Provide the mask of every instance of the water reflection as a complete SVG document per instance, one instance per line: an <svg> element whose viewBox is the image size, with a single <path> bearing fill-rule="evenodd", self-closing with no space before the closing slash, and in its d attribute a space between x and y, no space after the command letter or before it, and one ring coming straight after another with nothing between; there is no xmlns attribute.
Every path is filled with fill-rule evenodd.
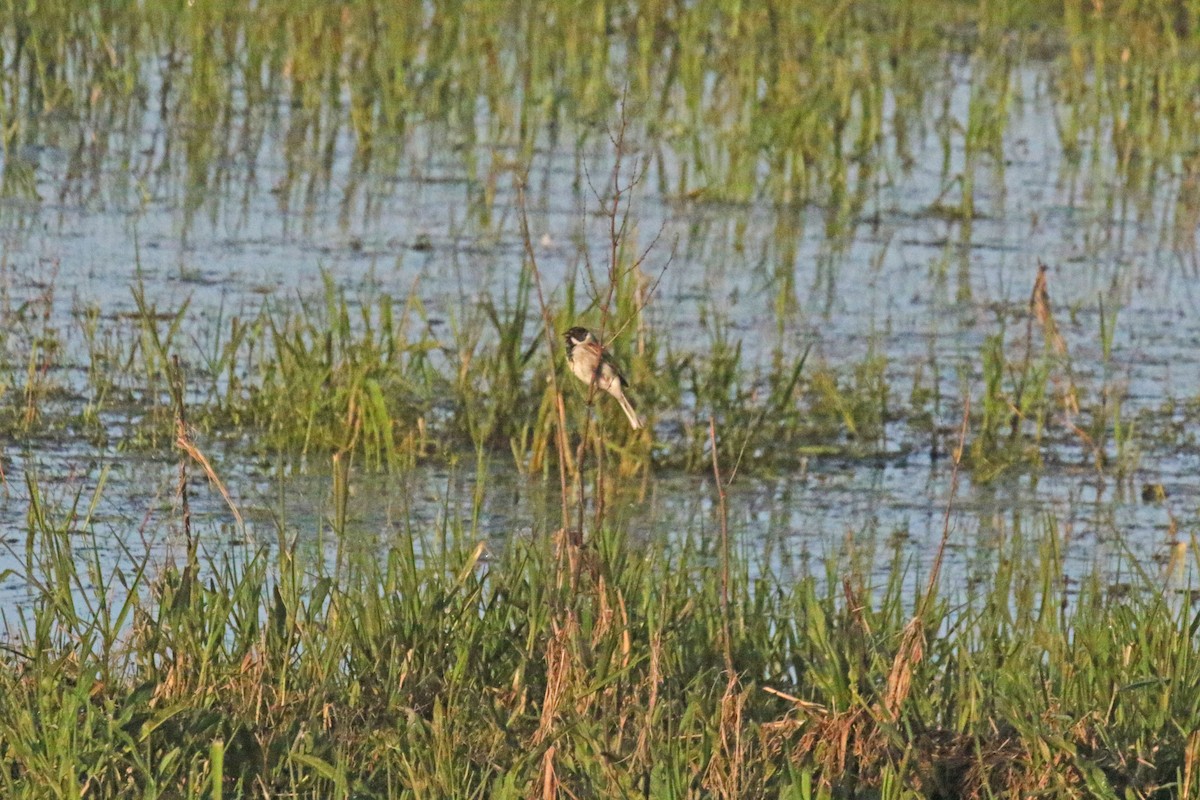
<svg viewBox="0 0 1200 800"><path fill-rule="evenodd" d="M884 585L898 563L911 590L921 588L946 533L942 584L949 593L964 592L995 570L995 559L1010 553L1014 538L1036 543L1053 538L1068 586L1098 572L1115 584L1129 578L1118 570L1135 564L1168 587L1188 588L1200 577L1193 558L1180 559L1179 547L1195 535L1194 523L1176 515L1177 499L1145 500L1136 492L1098 480L1089 470L1063 470L1050 480L1025 477L975 486L964 472L952 498L952 465L916 457L893 463L818 461L801 474L738 478L728 492L729 524L735 547L754 575L770 574L785 580L813 574L823 577L827 563L858 567ZM244 458L228 462L225 478L247 523L239 530L216 489L195 473L190 480L191 519L203 553L271 551L286 541L331 557L376 557L383 548L412 542L418 554L460 539L483 540L494 553L514 538L549 535L560 524L557 486L520 477L505 464L420 468L396 477L353 471L345 529L337 535L332 476L319 470L298 474L267 463L246 470ZM12 571L0 584L0 607L22 604L28 542L36 547L41 530L30 517L25 478L35 479L47 524L72 529L77 559L128 572L148 552L151 568L183 554L185 545L177 493L178 467L171 460L112 453L101 459L77 451L42 449L8 464L9 489L0 505L0 573ZM710 476L665 475L639 487L616 483L606 506L609 522L626 528L633 544L652 540L683 548L688 543L715 556L720 521Z"/></svg>

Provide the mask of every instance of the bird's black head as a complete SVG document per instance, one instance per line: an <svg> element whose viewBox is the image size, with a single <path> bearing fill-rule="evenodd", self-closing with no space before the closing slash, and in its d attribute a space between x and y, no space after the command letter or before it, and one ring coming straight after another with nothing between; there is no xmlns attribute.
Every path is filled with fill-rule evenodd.
<svg viewBox="0 0 1200 800"><path fill-rule="evenodd" d="M577 344L587 341L589 337L588 331L584 328L576 326L567 330L564 334L568 347L572 347Z"/></svg>

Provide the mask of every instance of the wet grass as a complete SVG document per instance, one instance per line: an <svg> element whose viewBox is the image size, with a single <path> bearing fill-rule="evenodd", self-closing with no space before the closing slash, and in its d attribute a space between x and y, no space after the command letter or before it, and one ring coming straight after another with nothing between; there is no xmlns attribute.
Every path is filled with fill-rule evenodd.
<svg viewBox="0 0 1200 800"><path fill-rule="evenodd" d="M836 366L811 352L777 348L764 365L747 363L728 323L715 311L706 317L707 342L686 349L644 321L633 297L648 279L630 280L613 295L629 322L611 345L650 428L630 432L615 404L568 380L561 351L550 363L528 267L509 300L483 299L442 325L433 325L417 294L399 299L385 292L349 293L326 278L325 292L290 305L267 299L258 312L224 319L195 334L185 305L167 312L148 303L135 285L135 314L104 320L92 308L79 311L68 330L51 329L37 313L25 318L27 332L14 340L0 404L0 421L6 434L27 440L84 433L100 443L118 426L123 447L164 450L175 440L171 363L181 357L190 423L204 441L230 441L247 455L268 456L302 468L343 452L368 469L398 471L423 463L507 455L519 470L549 476L555 464L556 392L548 377L555 373L573 431L582 432L594 412L599 423L588 430L589 448L607 451L626 476L652 468L706 472L709 466L708 419L719 422L721 457L755 472L794 469L814 455L856 459L898 458L919 449L942 455L964 407L972 406L967 466L981 483L1009 471L1033 471L1068 450L1101 473L1124 478L1138 465L1137 424L1122 417L1123 386L1102 349L1101 364L1077 364L1057 326L1043 271L1036 274L1030 305L1000 311L999 332L985 337L976 372L965 371L960 395L943 398L935 365L911 378L911 394L901 397L894 385L910 378L897 374L879 344L871 343L859 362ZM598 312L577 310L570 295L550 312L553 337L581 319L599 329ZM1110 342L1115 316L1101 316L1100 339Z"/></svg>
<svg viewBox="0 0 1200 800"><path fill-rule="evenodd" d="M91 4L45 0L33 4L11 1L0 6L0 41L8 58L0 89L4 196L33 198L38 147L57 147L69 160L58 191L63 202L94 200L103 195L135 208L163 189L188 219L248 201L244 187L269 170L283 210L309 213L332 187L340 188L342 218L368 214L406 158L432 140L453 143L473 219L491 224L512 163L528 164L538 149L574 141L577 153L602 138L617 101L627 99L648 152L655 154L657 187L665 196L702 201L821 202L832 234L868 208L880 176L913 165L911 142L932 127L942 143L946 211L966 221L977 215L976 189L989 170L1004 171L1003 140L1025 64L1043 65L1057 106L1060 143L1090 187L1114 204L1132 202L1182 167L1193 178L1195 167L1198 20L1186 3L987 2L973 5L937 0L900 5L876 0L790 4L599 2L582 14L568 4L546 3L534 11L510 0L452 0L397 9L386 3L302 4L271 0L241 10L219 0ZM964 62L970 91L965 117L955 121L948 110L949 65ZM1179 195L1180 220L1195 219L1195 192ZM352 150L347 162L334 157L343 143ZM960 165L950 155L957 146L966 154Z"/></svg>
<svg viewBox="0 0 1200 800"><path fill-rule="evenodd" d="M1098 575L1068 587L1062 576L1063 536L1048 517L1026 532L1015 528L967 584L913 576L899 554L881 577L833 558L815 571L721 554L709 536L635 543L622 530L598 527L583 546L571 535L515 537L493 554L452 520L442 530L410 530L378 555L315 550L283 540L272 550L183 555L160 565L140 556L117 570L88 558L88 497L63 510L46 506L33 482L23 573L32 601L5 615L9 635L0 652L0 782L7 797L87 796L514 797L544 796L761 797L1188 797L1198 789L1198 743L1190 722L1200 716L1200 612L1174 581L1125 563L1132 580L1116 595ZM1200 557L1194 543L1179 547L1180 560Z"/></svg>
<svg viewBox="0 0 1200 800"><path fill-rule="evenodd" d="M730 324L716 308L703 317L706 341L684 347L644 316L644 298L654 279L638 269L621 268L611 299L613 323L606 323L593 293L556 292L548 311L552 338L577 322L616 330L609 345L631 382L630 391L650 427L630 432L616 406L567 377L563 352L544 348L546 322L536 308L532 263L527 263L511 297L482 299L435 325L416 293L400 298L383 291L349 292L326 275L324 293L288 304L268 298L257 311L200 324L189 318L188 304L165 310L147 301L139 284L131 289L135 312L105 319L95 307L78 308L66 329L51 323L48 297L9 315L8 361L0 372L0 431L27 442L81 434L101 445L119 428L121 447L163 451L176 441L172 362L180 358L190 424L203 442L228 442L241 453L324 470L335 453L353 456L361 467L395 472L420 464L503 457L528 474L550 476L555 470L558 391L574 436L585 431L589 449L613 458L624 476L660 469L706 472L709 467L709 419L719 423L719 453L731 466L761 473L795 469L814 455L856 459L902 458L916 450L943 457L964 408L971 407L969 444L965 464L979 483L1013 472L1037 472L1045 462L1070 458L1120 480L1133 474L1143 445L1171 444L1169 437L1140 438L1156 410L1131 420L1121 413L1126 388L1110 354L1117 314L1098 308L1099 363L1076 360L1056 320L1065 312L1051 301L1045 270L1035 272L1029 305L996 309L998 332L985 336L977 363L959 362L960 392L948 396L932 350L928 365L893 367L881 339L871 339L859 360L837 366L812 351L777 346L764 363L748 363Z"/></svg>

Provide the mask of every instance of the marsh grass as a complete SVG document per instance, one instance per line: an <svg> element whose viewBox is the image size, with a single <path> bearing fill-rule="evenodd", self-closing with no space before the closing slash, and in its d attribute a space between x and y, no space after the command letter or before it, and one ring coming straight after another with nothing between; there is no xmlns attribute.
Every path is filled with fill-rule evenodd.
<svg viewBox="0 0 1200 800"><path fill-rule="evenodd" d="M185 232L199 215L214 217L225 206L245 212L255 179L278 168L277 196L285 211L312 214L329 188L343 189L337 213L344 219L377 206L371 192L380 191L424 140L454 142L472 216L486 227L504 216L495 212L511 163L526 163L545 145L573 141L577 153L598 140L616 102L626 97L660 169L658 183L666 196L739 203L762 197L784 205L822 201L831 233L855 219L870 201L879 175L913 164L913 142L932 126L945 154L942 181L962 191L946 208L967 221L977 213L975 188L984 170L1004 170L1000 153L1023 63L1044 64L1057 107L1061 148L1084 165L1088 185L1116 205L1125 191L1143 192L1172 172L1198 136L1192 87L1200 80L1195 13L1167 0L1132 4L1000 2L969 6L941 0L902 5L868 0L777 6L720 1L678 8L654 2L603 2L582 14L560 3L543 3L533 12L510 0L454 0L395 9L379 1L329 7L271 0L237 11L220 0L197 0L103 5L46 0L34 4L7 1L1 9L0 41L10 58L0 85L0 127L5 155L0 191L7 197L37 198L35 161L19 156L21 148L49 144L64 152L68 165L57 193L64 202L85 202L104 195L137 205L163 187L183 214ZM970 88L964 120L949 119L946 64L964 60ZM950 151L961 144L966 163L953 167ZM1179 214L1187 219L1189 203L1180 192Z"/></svg>
<svg viewBox="0 0 1200 800"><path fill-rule="evenodd" d="M93 535L84 505L47 509L32 480L27 488L32 510L23 575L32 600L7 619L0 677L0 781L7 796L202 797L256 794L335 797L595 795L698 797L979 797L1047 792L1060 797L1183 797L1197 789L1195 740L1188 721L1200 716L1200 660L1193 632L1200 620L1191 595L1128 561L1130 591L1113 594L1098 573L1071 587L1062 577L1064 537L1050 518L1027 539L1014 531L970 583L937 581L928 595L901 557L883 577L832 560L795 580L732 551L726 579L712 540L686 534L668 541L634 543L623 531L597 527L583 546L561 536L515 537L493 553L456 524L394 544L379 558L338 557L282 540L273 550L196 554L152 566L144 556L114 570L76 558ZM569 550L579 566L577 581L563 582L560 561Z"/></svg>
<svg viewBox="0 0 1200 800"><path fill-rule="evenodd" d="M1125 389L1112 362L1112 345L1116 313L1105 309L1103 298L1098 299L1100 365L1091 380L1084 380L1057 319L1058 310L1050 298L1048 268L1042 263L1037 269L1027 308L1011 316L1024 327L1021 335L1011 336L1008 317L1001 320L1000 331L985 338L981 355L982 395L968 460L976 480L986 481L1011 470L1037 469L1048 454L1065 443L1082 451L1099 473L1110 473L1120 481L1137 465L1138 453L1132 439L1136 423L1121 416Z"/></svg>
<svg viewBox="0 0 1200 800"><path fill-rule="evenodd" d="M740 470L793 468L810 450L860 455L886 451L888 423L918 415L935 440L956 408L933 387L905 408L890 382L888 353L873 347L848 366L780 346L764 368L748 364L728 321L713 308L704 347L682 349L645 314L654 285L629 207L643 180L686 202L798 208L819 199L829 244L822 280L830 289L839 245L892 169L911 167L910 140L932 125L942 147L944 195L926 212L955 222L967 244L985 170L998 171L1018 62L1043 47L1062 99L1062 147L1090 164L1103 192L1150 186L1192 141L1194 19L1171 4L822 3L804 5L596 3L586 14L551 3L540 14L501 0L392 5L261 2L240 14L219 0L96 6L52 0L3 7L3 192L34 199L35 169L15 153L50 139L69 157L60 200L84 204L114 159L123 166L113 196L144 199L162 190L191 223L248 199L271 142L280 210L310 218L337 186L346 220L395 174L420 136L452 142L473 219L488 227L507 181L515 183L525 256L512 296L484 297L437 333L418 296L352 295L327 278L323 294L221 320L204 340L183 337L188 305L160 310L136 286L135 313L115 326L85 309L74 332L58 331L36 303L12 317L26 323L7 347L3 432L28 438L57 424L50 398L68 391L58 372L67 335L85 342L85 418L128 412L131 446L179 449L183 553L162 563L130 544L120 567L102 562L90 516L104 487L55 511L27 471L28 522L20 578L30 598L5 617L0 676L0 788L10 797L553 797L1163 797L1196 795L1200 690L1194 593L1174 578L1197 546L1177 545L1165 576L1123 557L1129 585L1113 592L1107 563L1076 585L1063 576L1068 537L1046 516L1031 535L1008 534L968 582L918 574L897 552L886 571L836 556L799 575L730 547L725 490ZM1119 455L1129 443L1106 373L1093 388L1075 371L1042 274L1026 307L1001 318L957 404L968 408L956 460L978 480L1036 465L1054 437L1090 438L1100 469L1111 431ZM479 477L496 451L535 475L560 474L562 528L513 537L491 552L463 519L415 529L364 555L345 545L356 469L393 470L473 452ZM221 437L300 466L333 464L332 511L310 546L282 535L274 547L209 555L188 519L188 473L204 466L204 437ZM618 154L608 177L577 170L577 193L608 227L603 263L585 262L564 288L543 286L524 211L524 187L541 143L574 136L576 157L604 135ZM647 542L614 524L604 505L616 480L633 483L657 465L712 472L719 540L692 529ZM654 434L627 431L613 407L564 377L559 334L577 321L595 328L635 378ZM965 56L969 95L964 125L947 111L952 76L929 80L956 53ZM625 161L628 107L647 157ZM777 276L780 317L793 306L794 280ZM1104 353L1111 354L1111 318L1102 314ZM1092 412L1091 432L1064 422Z"/></svg>
<svg viewBox="0 0 1200 800"><path fill-rule="evenodd" d="M999 309L996 332L986 335L977 364L960 363L961 395L946 397L933 350L928 371L910 376L891 364L884 338L871 338L860 358L836 365L812 348L778 345L764 364L748 363L732 323L715 307L700 318L707 339L683 348L644 311L659 273L649 274L629 246L619 245L612 252L617 268L599 267L596 274L550 296L545 317L539 309L532 262L525 262L511 293L465 305L436 330L419 296L341 289L327 273L323 291L288 304L272 298L248 313L218 317L199 333L190 332L189 304L163 309L147 300L139 283L132 288L133 312L112 318L82 306L65 329L32 304L8 341L10 359L0 400L0 429L15 437L54 437L76 427L103 444L113 423L122 426L121 446L161 451L176 439L171 362L182 358L190 423L203 441L220 441L249 456L268 457L301 469L323 469L335 453L351 455L362 469L396 472L424 462L451 463L471 454L480 466L499 455L530 475L551 475L564 452L567 471L575 475L579 442L628 477L655 467L708 472L708 418L720 423L720 455L729 468L770 471L797 467L813 455L861 459L901 456L929 442L935 456L953 432L947 418L970 399L976 410L966 464L978 482L1016 471L1037 472L1045 460L1074 450L1100 473L1126 478L1139 462L1141 421L1122 413L1126 387L1111 355L1116 313L1097 303L1099 363L1080 363L1073 350L1091 342L1066 337L1056 319L1069 311L1053 303L1044 269L1035 271L1029 304ZM561 347L546 352L543 341L578 323L612 330L608 345L631 381L631 392L650 429L630 432L616 406L567 375ZM563 424L588 434L565 451L555 441ZM906 398L896 390L907 379L912 387ZM611 297L587 286L614 287Z"/></svg>
<svg viewBox="0 0 1200 800"><path fill-rule="evenodd" d="M329 7L271 0L239 14L219 0L103 5L46 0L2 6L0 39L11 58L0 82L4 193L39 203L47 175L28 154L52 147L68 166L52 176L58 202L145 208L160 201L182 213L182 239L201 214L216 222L229 207L245 215L265 179L282 214L309 220L335 196L342 223L379 213L383 197L444 154L452 180L463 181L469 217L491 237L511 220L514 176L528 181L561 145L574 160L573 198L609 221L607 264L583 264L546 319L536 313L530 263L523 264L515 294L458 311L449 334L433 332L418 295L353 297L327 283L325 295L221 319L200 347L179 338L187 304L159 309L135 288L134 334L83 308L76 332L56 329L43 300L9 311L26 329L10 339L0 384L0 428L27 438L60 428L76 416L100 441L106 413L130 416L133 446L160 447L174 438L165 366L174 354L188 362L195 424L213 435L246 438L260 451L323 465L332 453L355 452L364 466L398 470L422 459L506 453L528 473L548 475L567 450L553 446L559 395L544 380L554 369L535 350L538 336L579 320L601 329L640 389L645 409L686 409L682 415L651 419L660 447L623 437L604 402L587 407L577 424L597 410L607 436L588 439L632 475L651 463L706 471L707 419L718 415L726 462L744 452L765 468L790 466L813 452L873 456L917 441L885 442L889 423L915 419L934 441L952 429L953 403L901 402L885 345L849 364L828 364L799 345L775 350L768 365L747 365L725 320L714 312L704 349L682 348L641 312L656 275L642 263L652 232L641 242L628 202L637 189L667 200L724 210L768 206L777 217L774 310L780 333L795 319L798 218L818 209L824 228L819 288L831 296L847 239L862 221L887 209L880 191L913 166L917 143L936 137L943 193L922 213L947 219L969 245L983 182L1003 186L1005 134L1032 63L1053 97L1061 149L1077 165L1087 197L1119 218L1145 213L1153 190L1170 187L1174 235L1194 234L1197 21L1183 5L1164 1L1134 4L820 2L786 7L720 1L684 7L635 2L598 3L586 14L548 2L535 14L504 0L461 0L395 9L375 2ZM1078 440L1100 470L1132 471L1138 451L1117 385L1080 386L1067 355L1019 354L1021 320L1000 320L959 396L980 408L969 460L981 477L1037 467L1051 441ZM70 335L86 342L87 402L71 406L75 387L58 372ZM590 154L615 142L636 139L609 176L589 173ZM1072 394L1081 405L1069 426L1058 420ZM30 225L27 204L0 208ZM965 108L951 109L951 95L964 85ZM965 301L970 288L966 261L958 277Z"/></svg>

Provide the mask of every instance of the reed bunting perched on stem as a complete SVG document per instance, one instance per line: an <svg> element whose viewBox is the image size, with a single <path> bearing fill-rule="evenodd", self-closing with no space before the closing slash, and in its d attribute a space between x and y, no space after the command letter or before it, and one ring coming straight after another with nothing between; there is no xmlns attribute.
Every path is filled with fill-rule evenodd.
<svg viewBox="0 0 1200 800"><path fill-rule="evenodd" d="M609 354L600 344L590 331L581 327L571 327L565 334L567 359L573 374L580 380L589 386L594 385L614 397L620 405L634 430L640 429L642 424L632 405L625 395L623 389L628 383L613 363Z"/></svg>

